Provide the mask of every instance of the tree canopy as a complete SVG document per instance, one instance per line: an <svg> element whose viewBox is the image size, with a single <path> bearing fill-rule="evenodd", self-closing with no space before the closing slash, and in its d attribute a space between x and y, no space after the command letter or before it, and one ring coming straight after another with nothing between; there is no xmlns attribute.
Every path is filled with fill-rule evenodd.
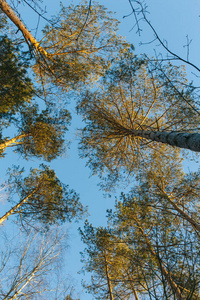
<svg viewBox="0 0 200 300"><path fill-rule="evenodd" d="M81 157L86 157L93 173L102 175L105 171L109 173L110 178L117 177L121 169L129 174L141 169L142 164L147 169L153 162L154 152L161 156L170 155L174 156L179 152L178 147L184 144L186 140L189 141L189 136L194 137L193 133L197 133L197 143L199 146L199 129L197 123L199 116L195 109L195 100L193 99L192 88L187 82L183 68L166 64L162 66L157 62L152 63L149 59L139 58L129 51L124 53L118 60L113 62L113 66L106 72L106 74L95 91L86 91L81 94L78 108L78 112L83 115L86 126L80 131L81 139L80 145ZM173 148L167 145L173 145Z"/></svg>
<svg viewBox="0 0 200 300"><path fill-rule="evenodd" d="M34 90L33 85L29 77L28 77L26 60L22 58L20 51L17 46L15 46L9 38L5 35L0 37L0 98L1 104L0 111L0 115L1 119L14 113L19 109L21 105L30 101L33 95Z"/></svg>
<svg viewBox="0 0 200 300"><path fill-rule="evenodd" d="M66 221L70 221L75 218L77 220L81 218L85 211L85 210L79 200L79 196L71 189L66 185L60 182L55 173L55 172L45 165L41 165L39 169L31 169L29 176L23 177L24 169L20 170L19 167L15 167L14 170L10 170L10 176L7 184L7 188L9 195L8 201L15 202L13 208L0 218L1 223L12 214L18 214L23 222L35 224L38 222L42 223L48 227L49 225L62 223ZM16 200L16 195L18 195L18 200Z"/></svg>
<svg viewBox="0 0 200 300"><path fill-rule="evenodd" d="M65 156L72 133L68 134L75 107L82 120L78 134L80 157L85 159L93 174L100 177L100 187L111 194L113 187L117 192L115 208L107 211L108 221L106 226L94 226L86 219L84 228L79 230L86 247L82 255L83 271L91 274L91 282L84 282L83 287L97 299L163 299L194 300L200 297L200 282L199 239L200 235L199 202L199 172L185 172L183 168L184 161L191 152L200 152L199 112L199 88L188 77L185 64L199 71L198 67L170 50L160 37L147 17L146 5L140 1L129 1L137 32L141 33L141 20L147 24L162 47L172 56L163 57L154 52L155 56L137 55L134 46L118 33L119 22L101 3L85 0L79 3L60 4L58 13L49 18L39 8L41 1L29 0L0 0L0 155L3 163L8 164L8 179L1 185L5 192L6 207L0 218L3 229L10 220L21 237L37 231L39 236L61 225L66 230L64 223L83 219L87 210L81 203L78 192L79 184L76 192L57 177L56 172L61 156ZM9 259L15 252L9 242L5 242L6 249L0 250L0 271L5 277L6 269L12 277L4 285L1 278L0 293L4 299L50 298L44 282L51 272L51 262L62 253L54 249L63 246L53 236L51 245L37 238L34 244L36 251L29 251L32 247L32 241L24 239L21 251L16 252L19 259L12 263ZM20 8L21 4L29 6L39 17L34 33L25 23ZM53 284L51 299L72 299L75 295L61 282L62 290ZM66 171L63 163L61 175L65 182L66 175L77 175L76 164ZM18 159L20 166L11 168L6 153L11 158ZM87 197L92 197L88 188Z"/></svg>
<svg viewBox="0 0 200 300"><path fill-rule="evenodd" d="M199 249L198 245L199 237L191 226L186 225L184 220L177 217L177 214L172 212L166 204L160 202L156 203L148 196L148 190L144 191L143 187L139 186L127 194L121 194L120 201L116 203L116 207L114 211L109 211L109 224L107 228L95 228L87 222L81 234L86 247L83 258L85 264L83 269L91 273L91 282L86 284L85 287L94 294L96 299L132 299L133 294L137 300L144 296L153 297L150 299L164 298L169 299L173 297L176 299L196 299L199 294Z"/></svg>

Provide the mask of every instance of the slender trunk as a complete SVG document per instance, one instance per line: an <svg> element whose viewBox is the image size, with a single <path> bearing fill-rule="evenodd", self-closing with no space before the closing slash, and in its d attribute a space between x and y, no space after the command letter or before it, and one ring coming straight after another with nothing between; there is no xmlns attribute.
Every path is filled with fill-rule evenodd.
<svg viewBox="0 0 200 300"><path fill-rule="evenodd" d="M137 292L133 283L133 281L128 270L127 271L128 279L129 279L131 287L132 290L136 300L139 300L137 293Z"/></svg>
<svg viewBox="0 0 200 300"><path fill-rule="evenodd" d="M200 152L200 134L196 133L192 134L193 133L185 133L170 131L172 132L158 131L138 130L133 130L127 129L128 133L134 136L140 137L154 141L155 141L171 145L176 147L188 149L193 151Z"/></svg>
<svg viewBox="0 0 200 300"><path fill-rule="evenodd" d="M20 207L35 193L38 190L39 184L28 196L23 199L17 204L12 208L5 214L1 217L0 218L0 224L1 224L11 215Z"/></svg>
<svg viewBox="0 0 200 300"><path fill-rule="evenodd" d="M136 300L139 300L137 293L133 284L131 282L132 289Z"/></svg>
<svg viewBox="0 0 200 300"><path fill-rule="evenodd" d="M150 242L147 236L137 220L137 219L134 218L135 221L138 227L138 228L142 234L142 235L145 239L147 246L150 252L155 259L157 263L160 268L160 269L166 280L171 288L173 292L176 296L178 300L185 300L186 298L182 295L180 290L178 286L173 280L170 274L163 265L155 251L154 251Z"/></svg>
<svg viewBox="0 0 200 300"><path fill-rule="evenodd" d="M31 275L20 288L19 290L16 290L16 286L15 289L15 294L10 298L7 298L7 295L4 299L4 300L8 300L7 299L11 300L18 299L17 297L21 292L27 285L28 284L29 284L34 277L37 270L37 269L33 271ZM12 289L9 293L10 295L10 292L14 291ZM9 294L8 296L9 297Z"/></svg>
<svg viewBox="0 0 200 300"><path fill-rule="evenodd" d="M48 53L44 50L33 36L25 26L18 16L17 16L13 10L8 4L5 0L0 0L0 7L1 9L8 17L18 28L22 33L26 41L29 46L31 45L36 51L40 52L43 56L48 57Z"/></svg>
<svg viewBox="0 0 200 300"><path fill-rule="evenodd" d="M110 300L114 300L112 289L111 281L110 279L108 265L106 254L104 252L104 256L106 267L106 274L108 287L109 297L110 295Z"/></svg>
<svg viewBox="0 0 200 300"><path fill-rule="evenodd" d="M175 204L163 189L162 191L164 194L169 203L173 206L176 211L180 213L180 214L183 218L184 219L188 221L193 227L193 228L199 232L200 232L200 225L186 213L181 209L180 209L176 203Z"/></svg>
<svg viewBox="0 0 200 300"><path fill-rule="evenodd" d="M0 150L3 150L7 148L8 147L14 146L20 143L19 141L23 138L28 136L28 134L23 134L19 135L2 143L0 143Z"/></svg>

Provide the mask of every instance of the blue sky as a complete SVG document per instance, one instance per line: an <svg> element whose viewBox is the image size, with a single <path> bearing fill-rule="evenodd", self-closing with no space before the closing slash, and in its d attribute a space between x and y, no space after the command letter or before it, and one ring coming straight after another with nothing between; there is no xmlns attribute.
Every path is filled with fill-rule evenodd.
<svg viewBox="0 0 200 300"><path fill-rule="evenodd" d="M200 2L196 0L179 0L173 1L147 0L148 10L150 14L147 15L163 40L167 40L169 48L176 53L186 58L187 48L183 46L187 43L186 35L192 41L189 50L189 57L192 62L200 66L199 54L200 44L200 37L199 33L200 29ZM97 177L90 177L90 170L85 167L86 161L79 159L77 147L76 128L81 126L80 118L73 113L73 106L70 105L73 114L72 125L69 134L72 143L67 157L57 159L51 163L51 167L55 169L59 179L77 191L80 195L81 200L84 205L88 205L90 215L88 219L95 226L104 226L106 223L106 209L113 207L114 201L114 197L104 199L102 190L100 192L98 186L99 181ZM132 15L126 18L122 18L131 12L130 5L128 0L101 0L100 3L112 11L116 11L116 18L121 22L120 29L120 34L126 37L128 41L134 44L137 54L145 53L149 55L153 55L160 52L164 53L163 49L159 46L157 41L153 44L145 44L140 46L140 42L148 43L154 38L152 33L143 21L141 24L142 30L140 38L136 33L136 28L133 28L135 21ZM65 225L69 234L68 247L65 260L65 272L73 277L76 283L75 287L80 294L79 296L81 300L89 300L93 298L89 295L81 291L81 283L82 276L76 274L81 268L79 252L83 250L84 246L81 242L76 228L83 225L82 221L80 224ZM23 5L23 0L18 9L20 10L22 18L29 29L34 31L38 20L32 10ZM24 162L16 156L8 154L6 158L1 161L1 169L4 170L13 163L34 167L38 165L38 161ZM45 16L48 18L59 10L59 1L51 0L44 0L41 6L46 6L47 13ZM190 67L188 70L188 76L190 80L194 80L197 85L200 79L192 75ZM78 3L81 1L62 1L63 5L67 5L71 3ZM191 162L186 168L190 167L190 171L198 166ZM0 173L0 181L3 182L4 178L4 172ZM39 29L45 24L41 20Z"/></svg>

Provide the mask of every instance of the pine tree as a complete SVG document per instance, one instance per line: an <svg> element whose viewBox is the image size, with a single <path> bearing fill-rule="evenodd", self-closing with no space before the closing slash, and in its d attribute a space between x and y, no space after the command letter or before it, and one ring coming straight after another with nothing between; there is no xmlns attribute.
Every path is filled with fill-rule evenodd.
<svg viewBox="0 0 200 300"><path fill-rule="evenodd" d="M129 174L144 166L144 170L148 168L152 156L156 153L160 157L170 152L172 157L179 151L177 147L187 148L192 150L199 151L199 130L197 126L199 118L199 116L193 108L195 104L192 93L192 87L188 84L184 73L184 69L167 64L160 70L158 62L153 65L148 59L137 58L129 51L116 60L95 91L87 91L80 96L80 101L78 107L78 111L82 114L86 124L85 128L81 132L81 140L80 145L81 153L81 157L86 157L93 172L101 175L107 171L111 179L119 172L125 171ZM166 73L169 80L170 81L166 81Z"/></svg>
<svg viewBox="0 0 200 300"><path fill-rule="evenodd" d="M85 210L79 200L79 196L71 189L66 185L60 182L55 173L55 172L42 164L40 169L31 169L29 176L23 178L23 169L21 170L17 167L10 171L9 178L7 184L7 189L10 195L7 201L14 202L14 206L5 214L0 219L0 223L3 223L10 215L17 214L22 222L35 224L39 222L44 224L47 227L53 224L60 224L66 221L70 221L73 219L79 219L84 215ZM19 198L18 203L16 200L16 193Z"/></svg>
<svg viewBox="0 0 200 300"><path fill-rule="evenodd" d="M139 299L146 296L152 299L164 298L169 299L173 298L180 299L198 299L200 288L198 279L200 270L199 267L199 237L190 224L176 214L166 203L162 203L156 193L153 194L153 189L149 192L145 189L143 184L131 190L129 194L121 194L120 201L116 203L116 210L109 212L109 226L106 228L99 227L95 228L91 225L86 223L83 231L81 231L83 241L86 245L83 270L91 273L92 277L92 281L85 286L90 293L96 292L96 298L99 299L105 298L105 292L103 282L106 281L106 265L103 254L107 251L107 260L109 267L109 273L114 299ZM177 182L181 179L178 177Z"/></svg>
<svg viewBox="0 0 200 300"><path fill-rule="evenodd" d="M173 213L152 201L144 191L139 187L134 189L127 195L122 194L121 199L123 201L118 203L112 217L116 230L128 247L130 247L131 252L133 248L137 253L143 253L144 257L137 262L136 266L140 266L140 270L148 283L146 287L148 293L153 293L155 298L159 295L160 291L167 299L172 294L178 299L195 299L199 293L199 285L198 281L199 267L198 254L199 256L198 237L195 232Z"/></svg>
<svg viewBox="0 0 200 300"><path fill-rule="evenodd" d="M86 250L86 254L82 253L82 262L85 262L84 270L88 271L92 273L91 279L92 283L88 285L84 284L85 288L94 295L96 299L104 299L115 300L115 293L114 289L115 283L113 283L112 271L110 268L112 257L112 253L110 243L109 233L106 229L102 228L94 229L86 220L84 228L84 231L80 230L82 240L87 244L88 248ZM90 260L89 258L88 262L85 256L89 256Z"/></svg>
<svg viewBox="0 0 200 300"><path fill-rule="evenodd" d="M38 105L32 104L33 105L25 106L21 107L20 112L10 120L9 125L14 125L17 131L15 136L11 138L6 137L2 137L0 144L0 149L3 155L5 150L9 147L14 148L14 151L19 153L27 159L31 156L42 158L48 161L54 159L58 156L62 155L66 151L65 144L65 134L68 129L69 124L71 119L69 111L66 109L57 109L54 105L48 106L45 110L39 111Z"/></svg>
<svg viewBox="0 0 200 300"><path fill-rule="evenodd" d="M118 21L112 17L110 13L101 5L94 3L88 9L88 4L85 0L79 5L70 5L67 7L61 6L61 12L49 22L51 25L47 24L43 30L43 37L41 41L37 41L26 27L23 22L5 0L0 0L0 8L3 12L20 31L23 35L26 42L34 55L35 59L34 69L39 78L44 82L56 85L64 90L76 87L77 88L85 82L90 83L100 75L102 75L109 64L111 57L114 57L117 52L122 50L124 46L128 44L116 33L118 29ZM103 57L109 53L110 59Z"/></svg>

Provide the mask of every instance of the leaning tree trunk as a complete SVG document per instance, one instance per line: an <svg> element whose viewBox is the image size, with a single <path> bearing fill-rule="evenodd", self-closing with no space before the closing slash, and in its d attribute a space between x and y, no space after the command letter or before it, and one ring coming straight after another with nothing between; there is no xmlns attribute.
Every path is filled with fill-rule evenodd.
<svg viewBox="0 0 200 300"><path fill-rule="evenodd" d="M30 46L38 52L45 57L48 57L48 53L44 50L44 48L40 46L40 45L30 32L23 23L13 10L5 0L0 0L0 8L8 17L18 28L22 33L28 45Z"/></svg>
<svg viewBox="0 0 200 300"><path fill-rule="evenodd" d="M29 199L38 189L39 185L32 191L32 192L18 203L6 213L1 217L0 218L0 224L1 224L11 215Z"/></svg>
<svg viewBox="0 0 200 300"><path fill-rule="evenodd" d="M163 131L158 131L138 130L133 130L127 129L127 130L131 135L137 137L141 137L150 140L167 144L177 147L182 148L188 149L193 151L200 152L200 134L196 133L192 134L192 133L177 132L173 131L169 132Z"/></svg>
<svg viewBox="0 0 200 300"><path fill-rule="evenodd" d="M167 193L162 189L160 190L164 193L165 197L167 200L181 216L181 217L187 221L191 224L193 228L199 232L200 232L200 224L198 223L186 213L174 202L173 201L169 195L167 195Z"/></svg>
<svg viewBox="0 0 200 300"><path fill-rule="evenodd" d="M0 150L4 150L8 147L12 147L18 145L22 143L21 140L25 137L29 136L29 134L21 134L11 139L5 141L1 143L0 144Z"/></svg>

